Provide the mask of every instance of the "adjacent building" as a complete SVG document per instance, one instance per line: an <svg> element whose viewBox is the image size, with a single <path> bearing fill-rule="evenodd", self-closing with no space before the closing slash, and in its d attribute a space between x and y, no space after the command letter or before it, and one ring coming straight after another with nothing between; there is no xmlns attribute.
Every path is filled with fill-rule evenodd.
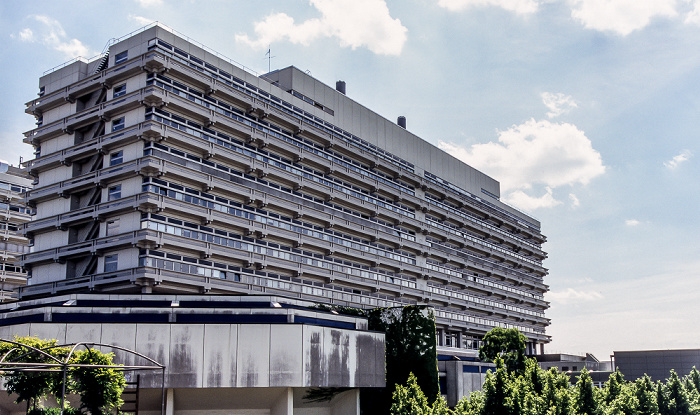
<svg viewBox="0 0 700 415"><path fill-rule="evenodd" d="M19 263L20 256L30 252L29 241L21 232L22 225L30 220L33 212L25 204L23 193L30 189L33 181L26 171L0 161L0 294L0 302L12 301L17 299L17 288L26 284L27 274Z"/></svg>
<svg viewBox="0 0 700 415"><path fill-rule="evenodd" d="M291 66L261 76L157 24L112 43L107 54L91 62L73 61L44 74L39 83L39 97L27 104L27 112L42 120L41 126L26 133L25 142L35 147L37 156L27 164L37 183L25 198L37 215L23 230L34 242L33 252L24 255L22 265L31 272L31 284L18 291L22 301L82 293L118 296L149 295L263 295L364 308L427 304L436 310L440 356L462 363L443 365L446 380L471 375L481 337L494 326L518 328L527 338L527 353L540 354L549 339L544 330L548 327L543 242L539 221L499 201L499 182L465 164L408 131L403 117L395 124L346 96L343 81L332 88Z"/></svg>
<svg viewBox="0 0 700 415"><path fill-rule="evenodd" d="M669 378L671 370L674 370L681 378L689 374L695 366L700 371L700 349L668 349L664 350L613 351L613 356L615 367L623 373L627 380L631 380L639 378L645 375L649 375L653 381L664 381Z"/></svg>

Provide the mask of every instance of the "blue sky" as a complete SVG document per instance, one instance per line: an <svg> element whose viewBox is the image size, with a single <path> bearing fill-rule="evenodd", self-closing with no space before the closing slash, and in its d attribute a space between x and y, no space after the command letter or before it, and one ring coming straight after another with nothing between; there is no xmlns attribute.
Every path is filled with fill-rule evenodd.
<svg viewBox="0 0 700 415"><path fill-rule="evenodd" d="M700 346L700 246L698 242L700 99L700 0L383 0L187 1L183 0L95 1L41 1L0 3L0 142L3 159L16 164L20 156L31 157L31 147L22 144L22 133L33 128L33 118L23 113L24 103L33 99L42 72L80 54L88 58L102 51L106 43L156 20L261 73L268 71L267 48L272 50L271 69L294 65L330 85L341 79L347 82L347 95L391 120L406 115L409 130L501 181L501 198L540 219L547 238L549 298L552 342L546 351L576 353L591 352L606 360L613 350L687 348Z"/></svg>

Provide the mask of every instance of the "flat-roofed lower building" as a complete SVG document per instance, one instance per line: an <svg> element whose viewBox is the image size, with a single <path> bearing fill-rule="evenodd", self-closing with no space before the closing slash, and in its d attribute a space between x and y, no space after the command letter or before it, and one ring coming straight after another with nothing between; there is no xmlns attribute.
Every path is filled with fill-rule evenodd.
<svg viewBox="0 0 700 415"><path fill-rule="evenodd" d="M694 366L700 371L700 349L667 349L664 350L613 351L615 367L621 371L627 380L633 380L641 377L646 374L650 376L653 381L665 381L670 375L670 371L674 370L681 378L689 374Z"/></svg>
<svg viewBox="0 0 700 415"><path fill-rule="evenodd" d="M155 25L116 41L104 57L90 62L74 61L47 73L40 80L39 98L27 103L26 112L42 118L42 126L26 133L24 141L35 146L38 156L27 164L38 184L25 198L38 213L24 231L34 239L34 251L22 257L24 266L31 269L33 284L20 290L20 297L27 300L69 293L132 294L268 294L359 308L429 305L436 310L438 354L475 360L481 337L494 326L517 328L526 336L528 353L540 353L548 341L543 260L545 239L537 220L500 201L498 181L457 160L403 127L382 117L346 96L343 82L333 89L292 66L263 75L255 74L219 54L179 36L166 27Z"/></svg>

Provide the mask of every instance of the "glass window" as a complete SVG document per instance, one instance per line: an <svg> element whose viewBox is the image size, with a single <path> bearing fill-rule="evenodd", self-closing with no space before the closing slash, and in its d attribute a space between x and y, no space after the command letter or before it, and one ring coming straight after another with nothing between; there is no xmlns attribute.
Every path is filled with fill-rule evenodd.
<svg viewBox="0 0 700 415"><path fill-rule="evenodd" d="M124 62L128 59L128 51L125 51L115 55L115 64L118 64Z"/></svg>
<svg viewBox="0 0 700 415"><path fill-rule="evenodd" d="M104 257L104 272L112 272L117 270L118 258L118 254L113 254L115 255L108 255Z"/></svg>
<svg viewBox="0 0 700 415"><path fill-rule="evenodd" d="M126 94L126 86L127 85L124 84L114 87L113 92L113 98L116 98L122 96Z"/></svg>
<svg viewBox="0 0 700 415"><path fill-rule="evenodd" d="M125 118L123 117L121 117L114 120L113 119L112 126L112 132L114 132L123 129L125 125Z"/></svg>
<svg viewBox="0 0 700 415"><path fill-rule="evenodd" d="M121 185L117 185L108 188L108 201L116 200L117 199L121 198Z"/></svg>
<svg viewBox="0 0 700 415"><path fill-rule="evenodd" d="M114 219L108 220L106 224L106 236L109 236L114 235L119 233L119 225L120 221L119 217Z"/></svg>
<svg viewBox="0 0 700 415"><path fill-rule="evenodd" d="M119 150L110 154L110 166L115 166L113 165L121 164L123 161L123 150Z"/></svg>

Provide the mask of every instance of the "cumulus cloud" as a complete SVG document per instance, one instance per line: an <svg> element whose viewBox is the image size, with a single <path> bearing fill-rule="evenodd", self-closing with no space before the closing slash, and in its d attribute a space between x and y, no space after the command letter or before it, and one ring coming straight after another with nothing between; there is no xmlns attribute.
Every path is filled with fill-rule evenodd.
<svg viewBox="0 0 700 415"><path fill-rule="evenodd" d="M574 125L566 123L553 123L547 120L539 121L532 119L522 124L514 126L498 133L498 142L475 144L468 148L461 147L452 143L439 142L439 147L464 162L490 175L500 182L505 201L521 208L530 210L545 207L552 207L562 203L554 198L552 190L562 186L569 186L577 184L586 185L594 178L604 173L605 169L600 155L586 135ZM528 194L527 190L532 191L534 184L545 189L544 195L537 197Z"/></svg>
<svg viewBox="0 0 700 415"><path fill-rule="evenodd" d="M640 223L640 221L636 219L628 219L626 220L625 221L625 225L629 227L635 227L639 225Z"/></svg>
<svg viewBox="0 0 700 415"><path fill-rule="evenodd" d="M475 7L485 7L489 6L502 8L502 9L522 15L530 14L536 12L538 8L538 1L534 0L438 0L438 5L451 11L459 11Z"/></svg>
<svg viewBox="0 0 700 415"><path fill-rule="evenodd" d="M668 169L673 170L677 168L680 164L685 162L689 160L692 156L692 151L685 149L679 154L675 156L670 160L663 163Z"/></svg>
<svg viewBox="0 0 700 415"><path fill-rule="evenodd" d="M587 290L589 291L581 290L577 290L573 288L569 288L563 291L550 291L545 294L547 300L559 304L567 304L583 302L590 302L602 299L603 295L597 291Z"/></svg>
<svg viewBox="0 0 700 415"><path fill-rule="evenodd" d="M145 26L155 22L155 20L148 18L136 15L129 14L128 17L129 20L134 21L139 24L143 26Z"/></svg>
<svg viewBox="0 0 700 415"><path fill-rule="evenodd" d="M399 19L392 19L385 0L310 0L310 4L321 13L321 17L309 19L297 24L292 17L284 13L269 14L264 20L255 23L254 28L256 38L252 39L246 34L239 34L235 36L236 41L247 44L254 48L261 49L276 41L287 40L295 44L308 45L314 40L325 37L336 37L342 46L351 48L366 47L375 54L390 55L399 55L407 38L407 28L402 25Z"/></svg>
<svg viewBox="0 0 700 415"><path fill-rule="evenodd" d="M21 41L32 43L37 42L57 51L62 52L67 59L74 58L80 56L85 57L89 57L93 55L92 51L80 41L77 39L69 39L65 31L59 21L50 17L43 15L33 15L29 17L42 25L33 30L29 28L22 29L17 35L12 35L12 37Z"/></svg>
<svg viewBox="0 0 700 415"><path fill-rule="evenodd" d="M541 95L544 105L548 108L549 112L547 114L548 118L553 118L569 112L574 108L577 108L578 106L571 96L565 95L562 93L557 93L543 92Z"/></svg>
<svg viewBox="0 0 700 415"><path fill-rule="evenodd" d="M628 0L573 0L572 17L580 22L587 28L607 32L613 32L625 36L636 30L640 30L648 25L654 17L673 17L677 16L676 5L676 0L658 0L650 1Z"/></svg>

